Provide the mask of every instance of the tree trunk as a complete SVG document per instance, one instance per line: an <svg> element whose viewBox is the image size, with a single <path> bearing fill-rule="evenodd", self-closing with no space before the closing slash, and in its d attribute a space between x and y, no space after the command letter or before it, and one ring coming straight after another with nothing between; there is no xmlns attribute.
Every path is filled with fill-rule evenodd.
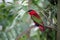
<svg viewBox="0 0 60 40"><path fill-rule="evenodd" d="M60 40L60 0L58 0L58 5L57 16L57 22L58 20L57 27L58 25L57 30L58 30L57 33L57 39L55 40Z"/></svg>

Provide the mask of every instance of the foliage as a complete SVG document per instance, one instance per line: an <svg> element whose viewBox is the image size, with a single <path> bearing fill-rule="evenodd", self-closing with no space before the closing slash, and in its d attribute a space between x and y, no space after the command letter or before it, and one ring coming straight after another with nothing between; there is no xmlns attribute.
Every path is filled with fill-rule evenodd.
<svg viewBox="0 0 60 40"><path fill-rule="evenodd" d="M46 1L44 0L42 1L42 0L32 0L31 4L29 4L27 3L27 0L18 0L16 1L16 0L14 0L14 2L12 3L11 2L8 2L7 3L3 0L3 2L0 4L0 26L2 26L2 30L0 30L0 40L15 40L21 33L24 32L26 29L28 29L30 26L31 23L32 23L32 20L30 19L30 16L28 15L27 10L29 10L28 5L30 5L30 8L36 10L39 14L41 16L42 20L44 23L45 26L51 26L51 24L56 25L57 24L57 20L55 15L56 15L56 6L51 5L47 0ZM28 38L26 34L22 35L22 37L19 40L30 40L31 39L31 40L47 40L50 39L50 40L55 40L56 38L55 37L56 37L56 31L54 29L48 29L46 28L46 31L45 32L42 32L40 30L37 30L37 31L32 30L31 32L34 32L34 33L32 33L32 36L30 35L30 38ZM50 19L52 21L50 22L45 17L43 14L44 13L48 19ZM39 24L39 21L38 21ZM31 33L30 34L31 34Z"/></svg>

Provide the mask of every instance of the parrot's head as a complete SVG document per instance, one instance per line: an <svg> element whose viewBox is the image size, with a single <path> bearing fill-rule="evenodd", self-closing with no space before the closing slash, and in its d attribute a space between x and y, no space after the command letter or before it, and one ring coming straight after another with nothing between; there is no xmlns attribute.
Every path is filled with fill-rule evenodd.
<svg viewBox="0 0 60 40"><path fill-rule="evenodd" d="M34 10L30 10L27 12L31 15L33 15L37 12Z"/></svg>

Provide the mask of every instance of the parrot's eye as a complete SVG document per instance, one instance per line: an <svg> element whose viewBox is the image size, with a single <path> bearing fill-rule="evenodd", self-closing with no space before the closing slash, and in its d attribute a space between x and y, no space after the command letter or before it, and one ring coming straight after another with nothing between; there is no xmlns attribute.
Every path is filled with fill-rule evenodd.
<svg viewBox="0 0 60 40"><path fill-rule="evenodd" d="M27 11L29 12L33 11L31 10Z"/></svg>

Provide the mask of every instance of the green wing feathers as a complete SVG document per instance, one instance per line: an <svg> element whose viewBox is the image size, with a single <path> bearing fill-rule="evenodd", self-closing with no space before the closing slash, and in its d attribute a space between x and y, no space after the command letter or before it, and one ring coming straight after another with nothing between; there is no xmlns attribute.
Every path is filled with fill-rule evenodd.
<svg viewBox="0 0 60 40"><path fill-rule="evenodd" d="M34 21L39 24L42 24L43 20L42 22L42 19L39 19L33 15L32 17L33 21Z"/></svg>

